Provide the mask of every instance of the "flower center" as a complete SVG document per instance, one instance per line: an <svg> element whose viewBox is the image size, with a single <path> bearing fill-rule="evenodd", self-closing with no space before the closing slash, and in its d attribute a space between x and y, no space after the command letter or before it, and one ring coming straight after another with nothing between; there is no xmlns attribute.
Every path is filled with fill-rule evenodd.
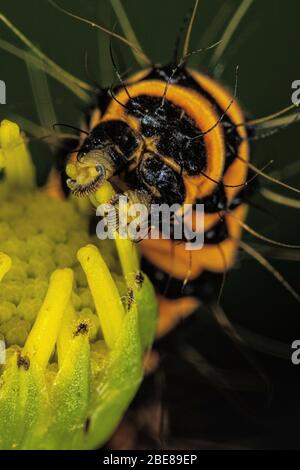
<svg viewBox="0 0 300 470"><path fill-rule="evenodd" d="M72 296L72 300L78 320L88 327L90 341L95 344L103 339L93 298L84 273L76 257L78 250L83 246L89 243L95 243L96 239L88 233L88 217L79 214L69 202L53 200L41 192L11 192L2 187L0 191L1 206L0 211L0 252L6 253L12 259L12 267L1 282L0 297L0 339L4 340L7 346L23 346L44 300L47 291L50 275L55 269L66 268L72 268L74 275L74 284ZM115 250L112 244L107 243L103 255L106 262L116 271L112 273L122 298L126 293L126 287L119 271Z"/></svg>

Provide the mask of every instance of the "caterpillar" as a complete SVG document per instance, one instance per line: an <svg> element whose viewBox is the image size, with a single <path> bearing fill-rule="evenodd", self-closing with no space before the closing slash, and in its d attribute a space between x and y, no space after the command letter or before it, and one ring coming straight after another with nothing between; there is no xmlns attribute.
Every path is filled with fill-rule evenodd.
<svg viewBox="0 0 300 470"><path fill-rule="evenodd" d="M231 35L225 32L222 41L202 49L190 51L190 39L198 5L196 0L187 28L181 55L165 66L153 64L139 46L130 39L65 10L50 0L53 6L68 15L102 31L130 47L140 63L147 66L125 80L116 66L111 42L110 46L111 60L119 83L108 88L93 87L71 76L61 69L36 48L5 17L1 18L47 67L47 71L61 81L85 101L92 101L85 115L85 127L81 132L80 145L76 152L71 146L71 160L75 167L75 176L67 180L68 187L77 197L91 194L109 180L120 194L125 193L134 201L149 205L153 203L204 205L204 245L202 249L189 251L174 239L146 239L141 241L142 267L155 285L160 301L160 317L159 334L165 333L181 318L196 310L200 303L220 298L226 272L234 266L237 250L241 247L273 273L298 301L300 297L287 282L258 254L241 241L241 233L243 228L255 236L276 245L291 247L264 237L247 225L245 221L252 194L256 192L256 177L260 176L298 193L297 189L269 176L251 162L250 140L270 135L299 118L297 113L286 115L294 105L261 119L248 120L237 101L237 70L234 91L230 92L213 77L188 67L188 58L205 50L216 48L215 56L219 59ZM239 12L239 20L251 2L243 1ZM192 213L190 224L194 223Z"/></svg>
<svg viewBox="0 0 300 470"><path fill-rule="evenodd" d="M247 347L270 354L289 357L289 344L284 345L284 355L281 346L269 338L251 334L250 330L228 319L215 301L220 301L226 273L237 264L239 248L267 269L299 303L299 295L263 255L264 251L285 259L294 259L286 250L268 251L266 246L257 249L241 239L243 230L265 242L277 246L295 248L290 245L272 240L254 230L246 221L248 210L253 203L252 197L260 191L268 200L299 209L299 201L260 187L263 179L295 192L300 191L264 172L266 167L258 168L253 164L254 151L251 144L253 140L267 137L298 120L298 113L288 113L296 107L291 106L260 119L250 119L245 109L237 101L237 73L233 91L228 91L215 76L189 66L189 58L206 50L212 50L215 63L220 59L232 34L233 19L222 37L222 41L202 49L190 50L191 34L198 5L196 0L186 30L182 51L166 65L154 65L130 35L124 36L59 8L72 17L102 31L111 37L111 60L118 82L107 88L84 82L64 71L40 51L0 13L0 18L32 52L26 58L66 86L88 106L81 129L65 125L77 131L64 145L67 155L57 155L65 189L77 195L92 195L108 179L120 194L128 194L133 201L141 201L147 205L153 202L204 204L205 216L204 248L193 252L185 250L184 244L172 239L144 239L139 243L142 259L142 269L151 279L156 289L160 304L158 336L165 335L181 319L196 311L201 304L211 307L208 311L249 361L264 382L265 376L248 355ZM206 358L186 341L186 329L195 331L194 344L203 344L198 320L206 322L205 309L201 309L201 315L193 317L158 344L152 352L152 361L146 370L163 370L165 356L175 343L176 355L169 371L172 375L174 362L181 369L176 379L174 406L189 417L186 408L178 406L181 393L192 410L192 415L198 418L199 392L191 375L190 397L186 398L187 386L178 387L178 383L185 385L186 377L182 373L182 359L198 373L223 388L223 374L213 370ZM153 389L164 387L155 383L155 387L146 383L141 395L142 411L146 401L145 388L149 387L149 402L156 401L150 413L136 413L141 404L137 400L129 414L129 427L124 419L126 439L135 425L140 438L149 414L149 433L157 439L159 417L163 422L159 434L168 432L162 408L164 404L161 391L154 397ZM125 79L116 66L113 49L116 41L121 41L131 49L141 66L141 70ZM79 177L69 181L67 188L65 169L66 157L75 164ZM234 17L240 21L252 0L242 0ZM236 283L237 293L233 292L232 297L239 306L244 292L239 292L240 284ZM255 306L260 301L254 281L244 288L255 293ZM123 297L129 310L135 301L130 290ZM214 349L216 340L214 336L207 339ZM148 381L156 381L158 374L150 374ZM272 319L276 302L270 302ZM23 57L20 49L12 49L16 55ZM136 283L143 283L143 275L139 274ZM63 133L57 133L52 139L63 137ZM203 328L202 335L207 335L208 329ZM219 414L219 406L211 406ZM119 447L118 440L110 445ZM204 392L205 406L209 408ZM231 424L232 413L230 409L229 420Z"/></svg>
<svg viewBox="0 0 300 470"><path fill-rule="evenodd" d="M165 333L182 317L189 315L198 307L200 302L209 302L220 296L226 272L233 267L251 197L256 188L256 176L264 173L252 165L250 159L250 141L254 137L256 122L247 122L245 116L236 99L237 77L234 93L230 93L218 81L203 73L188 67L187 61L190 56L201 51L189 51L189 40L198 4L196 0L188 28L181 59L163 66L154 64L141 52L143 60L151 65L124 80L115 63L111 46L111 58L119 83L109 89L101 89L97 96L97 105L86 114L86 135L72 160L76 168L74 179L68 179L68 186L77 196L91 194L108 180L112 183L119 193L124 193L134 202L139 202L149 206L153 203L166 204L190 204L194 207L199 203L204 205L204 246L200 250L187 251L185 245L173 239L154 239L150 237L141 241L142 267L156 287L160 302L159 334ZM195 212L191 214L190 222L193 227ZM276 115L258 122L270 122Z"/></svg>

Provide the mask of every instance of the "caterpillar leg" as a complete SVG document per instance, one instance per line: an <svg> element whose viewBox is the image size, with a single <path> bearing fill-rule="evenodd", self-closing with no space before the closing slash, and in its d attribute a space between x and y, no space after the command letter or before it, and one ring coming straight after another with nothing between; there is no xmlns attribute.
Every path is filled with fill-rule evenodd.
<svg viewBox="0 0 300 470"><path fill-rule="evenodd" d="M113 229L119 233L120 237L125 238L129 237L134 241L138 241L144 238L148 234L149 228L151 201L152 199L150 195L144 191L138 190L129 190L121 194L118 194L111 199L109 203L110 209L109 218L111 222Z"/></svg>

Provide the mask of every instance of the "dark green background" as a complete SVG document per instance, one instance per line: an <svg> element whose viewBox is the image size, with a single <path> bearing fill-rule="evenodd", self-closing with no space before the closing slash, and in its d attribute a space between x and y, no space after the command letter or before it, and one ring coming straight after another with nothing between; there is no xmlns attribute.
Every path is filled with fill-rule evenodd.
<svg viewBox="0 0 300 470"><path fill-rule="evenodd" d="M298 403L300 367L293 366L290 361L251 351L256 370L226 337L208 312L203 310L160 345L164 351L162 367L163 385L147 385L163 390L164 403L171 413L171 429L167 439L168 445L178 445L178 438L188 446L220 445L253 447L299 447L299 431L300 407ZM239 64L238 98L249 116L262 117L290 104L292 80L300 79L299 46L300 33L299 28L300 4L298 0L256 0L240 25L222 59L222 64L225 68L221 80L228 86L233 86L235 65ZM114 79L109 58L107 38L85 25L60 13L43 0L0 0L0 10L39 47L65 69L85 80L89 81L84 64L84 55L88 52L89 74L102 84L110 85ZM259 334L285 342L287 355L292 341L300 337L299 306L277 281L253 261L241 255L236 268L228 276L222 302L225 312L233 322ZM154 62L167 63L171 58L177 34L193 1L155 0L124 0L124 5L137 35L145 50ZM0 106L0 116L9 118L16 114L39 122L26 67L20 60L0 50L0 79L5 80L7 87L7 105ZM283 177L287 168L299 159L299 123L271 137L253 144L252 160L260 167L270 159L276 160L271 171ZM270 211L269 215L256 209L251 209L249 224L268 236L291 243L299 243L299 218L297 210L274 205L257 195L255 202ZM206 46L220 39L223 29L240 2L235 0L201 0L192 36L192 49ZM215 368L216 373L230 373L235 390L225 392L222 386L219 390L215 378L211 383L180 356L184 342L193 345ZM50 90L58 121L78 125L81 115L82 104L60 84L49 78ZM108 0L59 0L61 5L78 14L112 27L116 21ZM31 148L38 166L40 184L45 179L52 157L46 146L39 143L32 143ZM296 290L300 291L298 262L272 259L272 263L283 273ZM127 48L115 42L120 68L136 70L138 66ZM205 72L211 52L193 58L192 65ZM0 37L17 45L21 43L0 23ZM272 391L266 388L256 369L260 369L268 376ZM289 184L299 185L299 173L293 172L288 179ZM213 35L209 34L210 26L218 14L218 26ZM244 240L255 242L248 234ZM282 193L281 188L269 187ZM287 196L294 197L293 193L285 192ZM261 185L270 186L262 180Z"/></svg>

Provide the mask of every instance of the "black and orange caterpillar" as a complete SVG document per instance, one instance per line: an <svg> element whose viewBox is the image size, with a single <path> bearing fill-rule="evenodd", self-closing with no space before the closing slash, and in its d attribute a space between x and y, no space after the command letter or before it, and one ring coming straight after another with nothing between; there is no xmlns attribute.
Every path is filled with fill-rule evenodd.
<svg viewBox="0 0 300 470"><path fill-rule="evenodd" d="M68 186L76 195L86 195L98 189L108 179L118 191L142 203L190 204L203 203L205 208L204 233L204 248L189 252L185 246L171 239L144 239L140 244L143 257L142 266L156 287L160 300L160 333L165 332L179 318L187 315L196 309L200 301L215 299L222 285L224 273L233 266L250 198L255 188L255 176L261 172L250 164L249 133L253 133L254 125L246 119L234 96L215 80L204 74L187 67L189 37L198 2L196 2L188 30L183 57L178 63L172 63L166 66L152 66L137 73L124 81L114 64L120 85L99 92L96 105L88 111L86 123L88 134L79 148L75 162L81 178L68 180Z"/></svg>
<svg viewBox="0 0 300 470"><path fill-rule="evenodd" d="M214 295L224 269L229 269L234 263L237 241L240 236L241 227L235 219L244 220L247 210L247 193L245 183L248 171L249 147L245 126L235 127L245 119L238 105L234 103L226 110L232 98L223 87L208 77L182 66L173 77L163 102L162 100L173 66L154 68L135 75L126 83L126 91L123 87L114 92L115 99L103 99L102 94L98 106L91 114L89 120L90 132L78 152L78 165L97 164L100 177L96 174L95 179L83 185L75 181L69 181L69 185L76 194L86 194L96 189L106 179L120 180L127 193L135 191L135 201L140 192L141 200L149 199L154 202L172 204L203 203L205 208L205 245L201 250L187 251L183 245L167 239L154 240L150 239L144 240L140 244L143 255L143 267L161 294L164 293L166 308L195 309L195 298L205 299ZM189 279L183 288L182 283L189 271Z"/></svg>

